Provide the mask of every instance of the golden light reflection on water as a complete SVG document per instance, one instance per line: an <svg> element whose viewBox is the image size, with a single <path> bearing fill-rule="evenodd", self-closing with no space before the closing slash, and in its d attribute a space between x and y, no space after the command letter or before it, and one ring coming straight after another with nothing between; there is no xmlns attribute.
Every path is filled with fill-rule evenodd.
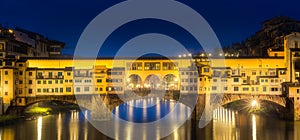
<svg viewBox="0 0 300 140"><path fill-rule="evenodd" d="M256 126L256 117L253 113L252 116L252 136L253 140L256 140L257 138L257 136L256 131L257 133Z"/></svg>
<svg viewBox="0 0 300 140"><path fill-rule="evenodd" d="M11 128L7 128L9 129L0 129L1 135L0 140L11 140L15 139L15 131Z"/></svg>
<svg viewBox="0 0 300 140"><path fill-rule="evenodd" d="M42 120L43 118L42 117L38 117L37 124L37 140L41 140L42 136Z"/></svg>
<svg viewBox="0 0 300 140"><path fill-rule="evenodd" d="M213 111L213 135L214 139L221 139L226 140L239 139L239 136L240 134L237 127L236 126L236 119L235 119L237 116L236 112L231 110L225 109L221 107Z"/></svg>
<svg viewBox="0 0 300 140"><path fill-rule="evenodd" d="M59 113L57 120L57 140L61 140L62 138L61 139L62 133L62 124L61 113Z"/></svg>
<svg viewBox="0 0 300 140"><path fill-rule="evenodd" d="M70 140L76 140L80 139L77 137L79 136L78 119L79 112L75 111L71 112L71 118L72 118L69 125L70 131Z"/></svg>

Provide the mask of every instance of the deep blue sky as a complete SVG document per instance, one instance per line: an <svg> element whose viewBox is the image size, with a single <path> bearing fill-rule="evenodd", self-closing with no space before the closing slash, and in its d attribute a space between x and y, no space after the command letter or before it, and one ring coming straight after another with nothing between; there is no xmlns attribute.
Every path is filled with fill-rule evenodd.
<svg viewBox="0 0 300 140"><path fill-rule="evenodd" d="M85 0L87 1L74 0L70 1L68 0L0 0L0 23L6 27L21 27L44 35L49 38L65 42L67 44L64 53L67 54L72 54L80 35L89 22L102 11L121 1L113 0ZM205 18L215 31L220 41L223 46L229 45L233 42L238 42L250 36L260 29L263 21L276 16L285 15L300 20L300 1L264 0L228 0L224 1L220 0L180 0L180 2L184 3L197 11ZM115 51L121 43L106 43L109 48ZM107 55L112 55L114 52L107 52ZM190 49L195 53L198 49ZM122 34L125 34L125 28ZM118 42L113 40L109 42Z"/></svg>

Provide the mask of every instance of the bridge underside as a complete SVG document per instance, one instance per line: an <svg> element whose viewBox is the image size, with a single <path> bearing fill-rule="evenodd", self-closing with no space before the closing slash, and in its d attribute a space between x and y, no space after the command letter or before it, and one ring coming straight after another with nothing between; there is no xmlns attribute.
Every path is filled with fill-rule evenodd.
<svg viewBox="0 0 300 140"><path fill-rule="evenodd" d="M175 100L188 106L192 108L196 105L195 109L197 114L195 115L198 120L201 116L206 106L209 104L213 107L217 108L217 106L224 105L235 101L244 100L263 100L272 102L284 107L286 107L286 98L279 95L264 95L230 94L225 94L221 96L217 94L206 95L198 94L180 94L179 91L169 91L164 94L160 95L158 90L157 93L155 93L144 95L135 92L120 94L88 94L82 95L50 96L51 95L46 96L26 97L26 105L22 106L25 108L30 105L38 102L45 101L50 101L52 100L68 102L72 103L77 104L82 107L98 114L92 114L92 116L98 116L95 118L105 118L110 116L110 112L115 108L121 104L125 102L141 98L156 97ZM100 116L99 110L105 110L107 111L104 116ZM197 98L198 96L198 100L193 100Z"/></svg>
<svg viewBox="0 0 300 140"><path fill-rule="evenodd" d="M283 107L286 107L286 97L284 97L280 95L252 95L248 94L250 95L244 94L224 94L221 102L221 105L225 105L229 103L241 100L260 100L269 101L277 104Z"/></svg>

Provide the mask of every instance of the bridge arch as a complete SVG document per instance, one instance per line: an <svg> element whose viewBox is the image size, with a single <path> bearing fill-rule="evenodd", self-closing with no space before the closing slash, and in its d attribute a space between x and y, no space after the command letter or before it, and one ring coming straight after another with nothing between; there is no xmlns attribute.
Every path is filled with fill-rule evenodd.
<svg viewBox="0 0 300 140"><path fill-rule="evenodd" d="M223 98L222 99L221 104L222 106L233 102L245 100L255 100L266 101L274 103L283 107L286 107L286 100L285 98L280 96L281 95L247 95L235 94L237 95L233 94L224 94Z"/></svg>
<svg viewBox="0 0 300 140"><path fill-rule="evenodd" d="M165 90L179 90L179 81L178 77L177 77L173 74L169 74L165 75L163 79L163 83Z"/></svg>
<svg viewBox="0 0 300 140"><path fill-rule="evenodd" d="M159 76L155 74L151 74L149 75L145 78L144 85L145 88L156 89L161 89L162 85L162 80L160 79L163 79Z"/></svg>
<svg viewBox="0 0 300 140"><path fill-rule="evenodd" d="M134 89L139 88L143 85L142 80L142 79L139 75L135 74L132 74L127 78L126 83L126 88L130 89Z"/></svg>

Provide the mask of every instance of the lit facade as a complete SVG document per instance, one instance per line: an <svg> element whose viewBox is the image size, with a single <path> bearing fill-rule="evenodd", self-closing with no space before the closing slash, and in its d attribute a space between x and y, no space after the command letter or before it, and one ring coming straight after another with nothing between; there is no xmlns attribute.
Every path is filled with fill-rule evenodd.
<svg viewBox="0 0 300 140"><path fill-rule="evenodd" d="M300 97L299 74L300 70L298 40L300 43L300 33L295 33L285 37L284 44L283 57L275 56L270 56L261 58L247 57L229 57L224 60L219 58L200 56L192 59L184 58L175 58L171 60L160 58L144 58L136 60L126 59L106 59L88 60L89 59L76 60L80 67L74 67L72 58L66 58L62 59L56 58L27 58L13 59L3 62L4 66L0 68L1 80L0 84L2 101L7 108L10 105L25 106L27 103L27 97L71 95L76 94L121 94L128 90L142 90L146 89L167 90L179 91L183 94L195 93L202 94L213 94L217 93L232 94L253 94L276 95L282 95L292 97ZM94 65L90 66L91 62Z"/></svg>

